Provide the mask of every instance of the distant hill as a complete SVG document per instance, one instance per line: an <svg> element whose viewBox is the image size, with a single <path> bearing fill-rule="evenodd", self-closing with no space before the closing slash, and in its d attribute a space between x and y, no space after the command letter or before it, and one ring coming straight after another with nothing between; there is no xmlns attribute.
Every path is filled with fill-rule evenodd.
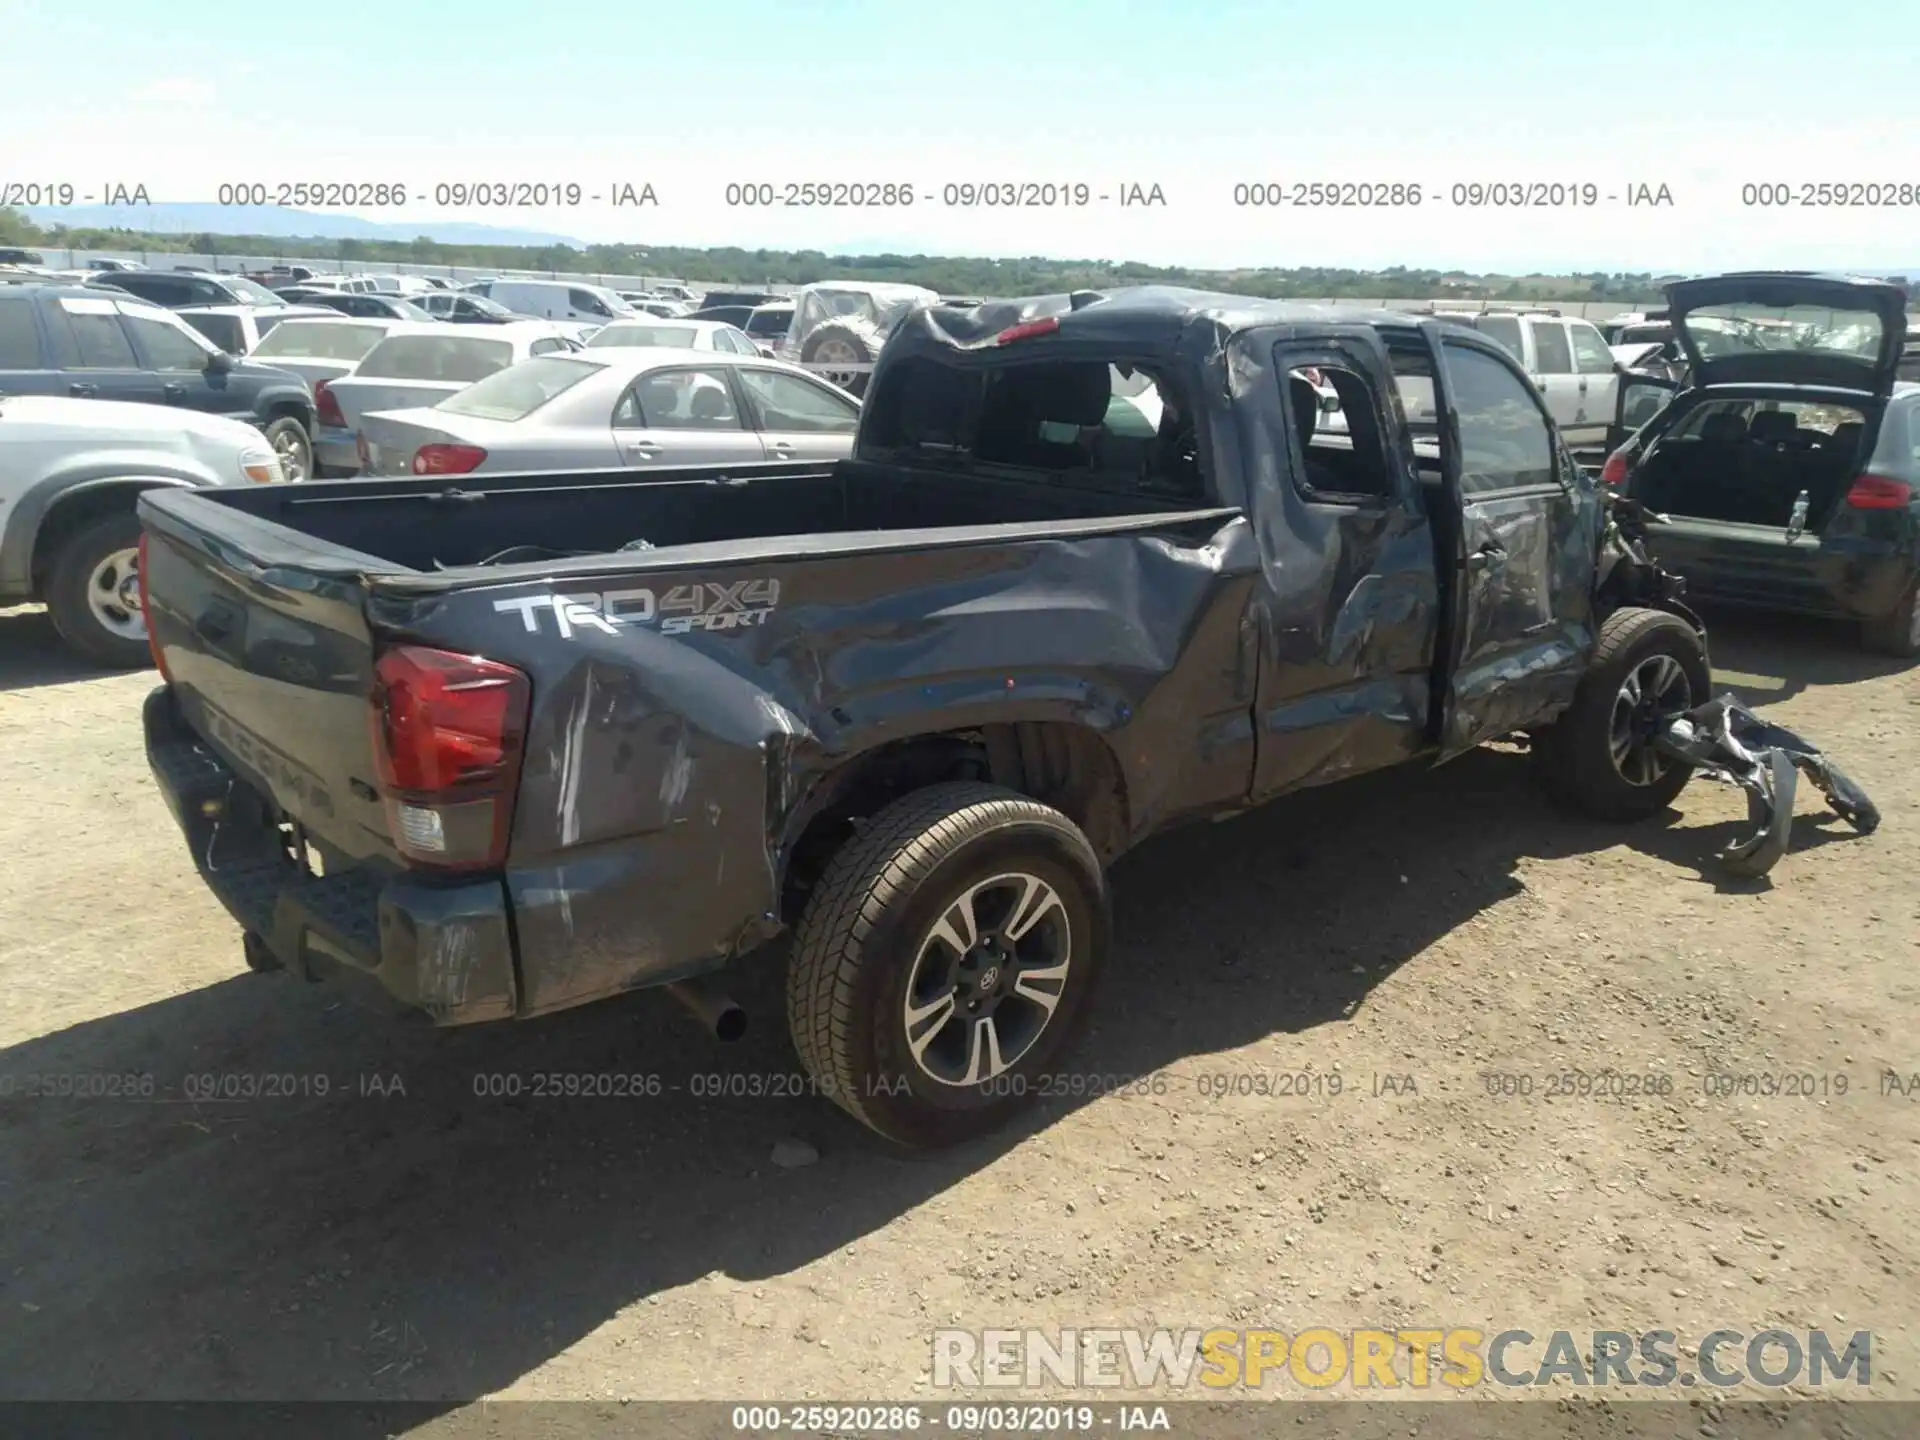
<svg viewBox="0 0 1920 1440"><path fill-rule="evenodd" d="M24 213L40 226L60 225L75 229L132 229L162 233L410 241L424 234L441 243L538 247L556 245L585 248L585 242L555 233L443 220L376 222L349 215L267 206L230 206L166 203L143 207L108 206L24 207Z"/></svg>

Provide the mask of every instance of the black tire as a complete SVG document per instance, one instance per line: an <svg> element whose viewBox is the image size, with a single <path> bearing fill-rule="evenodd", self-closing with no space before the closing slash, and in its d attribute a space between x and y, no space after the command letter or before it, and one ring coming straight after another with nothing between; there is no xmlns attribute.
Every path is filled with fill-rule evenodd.
<svg viewBox="0 0 1920 1440"><path fill-rule="evenodd" d="M312 441L300 419L292 417L280 417L264 427L263 434L279 456L285 480L292 482L302 481L315 477Z"/></svg>
<svg viewBox="0 0 1920 1440"><path fill-rule="evenodd" d="M869 1128L902 1145L930 1148L956 1144L999 1127L1039 1092L1040 1081L1074 1044L1105 960L1111 925L1106 878L1094 850L1080 830L1061 813L1013 791L986 784L954 781L911 793L876 814L837 852L808 902L796 935L787 977L788 1025L801 1060L823 1092ZM1042 903L1043 919L1025 933L1041 943L1025 957L985 949L970 974L958 949L934 940L932 931L969 893L999 894L988 883L1014 872L1045 884L1060 904ZM957 1084L935 1074L955 1037L967 1055L984 1054L978 1021L967 1017L980 1004L1006 1020L1008 1048L1024 1047L1005 1071L980 1083L965 1083L970 1071L956 1062ZM940 1020L936 996L932 1020L920 1031L922 1063L910 1046L906 1005L924 952L923 982L943 971L956 997ZM1064 946L1066 968L1050 1011L1006 980L1022 966L1054 961ZM983 941L1005 923L993 898L975 913ZM968 1003L965 993L997 974L1003 994ZM1004 888L1017 896L1023 881L1012 880Z"/></svg>
<svg viewBox="0 0 1920 1440"><path fill-rule="evenodd" d="M1862 641L1868 649L1899 658L1913 658L1920 655L1920 577L1909 587L1899 605L1888 615L1862 623Z"/></svg>
<svg viewBox="0 0 1920 1440"><path fill-rule="evenodd" d="M1599 819L1630 822L1659 814L1671 804L1692 776L1691 766L1652 751L1643 738L1661 717L1693 708L1711 699L1711 675L1704 643L1690 623L1668 612L1628 607L1609 615L1601 626L1595 650L1570 707L1554 725L1532 737L1539 773L1549 793L1562 803ZM1662 681L1662 692L1649 704L1620 714L1629 678L1661 673L1656 663L1663 658L1677 666L1677 680ZM1632 737L1625 762L1615 760L1622 719Z"/></svg>
<svg viewBox="0 0 1920 1440"><path fill-rule="evenodd" d="M66 539L52 560L45 594L49 616L58 634L71 649L101 665L124 670L150 666L152 657L138 605L113 586L114 599L101 598L114 614L128 614L131 629L118 634L96 614L88 592L101 577L98 573L110 557L137 550L141 529L137 515L130 510L100 517Z"/></svg>
<svg viewBox="0 0 1920 1440"><path fill-rule="evenodd" d="M872 364L875 351L865 337L845 325L827 324L812 332L802 346L801 363L808 366L833 364L836 359L842 363ZM825 370L817 372L825 379L854 395L863 397L871 375L870 371L837 373ZM819 359L820 352L830 346L845 348L854 358L849 360L837 354L832 361Z"/></svg>

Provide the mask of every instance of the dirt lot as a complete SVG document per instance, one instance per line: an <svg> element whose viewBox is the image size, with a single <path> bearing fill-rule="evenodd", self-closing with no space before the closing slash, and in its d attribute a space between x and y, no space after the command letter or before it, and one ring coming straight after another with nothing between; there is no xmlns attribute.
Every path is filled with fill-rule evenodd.
<svg viewBox="0 0 1920 1440"><path fill-rule="evenodd" d="M8 778L0 904L0 1070L17 1088L0 1106L0 1396L930 1398L931 1333L938 1326L1474 1326L1531 1329L1871 1328L1874 1396L1920 1398L1920 1096L1890 1095L1882 1072L1920 1073L1920 670L1860 656L1837 628L1784 622L1716 621L1721 680L1828 747L1882 804L1883 829L1859 839L1803 789L1796 850L1758 887L1720 878L1710 857L1745 813L1737 793L1696 783L1668 824L1621 831L1566 820L1538 800L1518 755L1489 750L1439 772L1372 777L1154 842L1117 869L1118 948L1080 1065L1089 1077L1164 1076L1156 1089L1052 1101L1019 1133L932 1160L893 1156L822 1101L693 1096L695 1074L791 1072L771 969L739 988L756 1021L739 1046L714 1046L665 998L639 997L516 1028L442 1035L396 1027L315 988L243 971L237 932L200 884L143 767L136 716L151 673L95 677L61 658L38 612L0 612L0 744ZM653 1099L480 1099L475 1076L551 1071L659 1074L666 1092ZM1670 1095L1548 1100L1548 1076L1570 1068L1672 1076ZM24 1098L23 1076L151 1075L152 1099ZM296 1096L199 1104L182 1098L190 1075L293 1076ZM1822 1078L1812 1098L1706 1096L1713 1075L1788 1072ZM1208 1095L1273 1075L1317 1075L1305 1095ZM798 1139L819 1153L797 1169L771 1163L777 1145ZM1489 1095L1489 1073L1530 1079L1531 1097Z"/></svg>

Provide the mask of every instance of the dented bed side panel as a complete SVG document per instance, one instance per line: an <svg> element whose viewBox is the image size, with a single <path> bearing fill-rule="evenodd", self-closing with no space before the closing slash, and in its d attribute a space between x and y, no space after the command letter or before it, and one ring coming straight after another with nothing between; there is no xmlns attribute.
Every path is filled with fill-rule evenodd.
<svg viewBox="0 0 1920 1440"><path fill-rule="evenodd" d="M430 597L375 596L370 610L381 631L485 654L528 671L534 696L506 875L517 941L522 1015L711 969L777 932L783 853L809 796L830 773L874 747L910 737L1015 721L1061 721L1095 731L1110 748L1128 795L1130 829L1136 837L1184 812L1217 809L1245 799L1254 759L1248 714L1255 668L1241 622L1260 569L1246 520L1235 517L1197 531L1145 521L1132 533L1024 540L999 545L841 555L829 563L749 561L457 590Z"/></svg>

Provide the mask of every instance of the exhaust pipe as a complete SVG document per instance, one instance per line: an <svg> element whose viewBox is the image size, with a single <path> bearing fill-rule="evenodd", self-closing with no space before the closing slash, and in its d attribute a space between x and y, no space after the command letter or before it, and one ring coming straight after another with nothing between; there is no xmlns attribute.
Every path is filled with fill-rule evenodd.
<svg viewBox="0 0 1920 1440"><path fill-rule="evenodd" d="M706 1027L715 1038L724 1043L738 1041L747 1029L747 1014L743 1008L715 984L702 977L669 983L664 988Z"/></svg>

